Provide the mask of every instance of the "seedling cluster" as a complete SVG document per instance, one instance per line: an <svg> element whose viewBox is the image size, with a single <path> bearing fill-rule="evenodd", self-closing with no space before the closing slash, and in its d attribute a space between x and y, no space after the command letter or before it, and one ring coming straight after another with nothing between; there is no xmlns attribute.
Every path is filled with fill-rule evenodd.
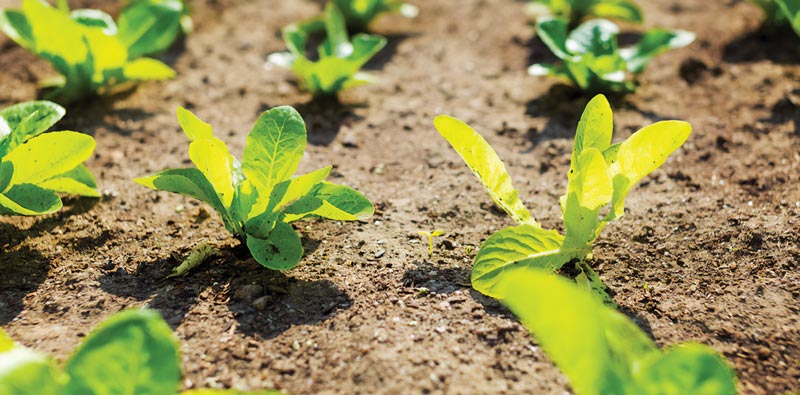
<svg viewBox="0 0 800 395"><path fill-rule="evenodd" d="M137 183L153 189L173 192L198 199L208 204L220 214L227 230L246 244L256 261L268 268L276 270L287 270L295 267L303 255L302 241L289 223L308 218L325 218L343 221L353 221L371 216L374 210L371 202L360 193L348 187L324 181L333 167L328 166L304 175L292 177L297 169L306 145L306 127L301 117L292 107L277 107L262 114L249 134L241 162L230 154L224 142L213 136L212 127L184 108L179 108L177 114L181 127L190 141L189 156L196 167L192 168L166 170L152 176L136 179Z"/></svg>
<svg viewBox="0 0 800 395"><path fill-rule="evenodd" d="M663 164L691 135L691 125L681 121L661 121L643 128L622 142L612 143L613 121L611 106L602 94L591 99L577 125L564 194L559 200L564 232L543 228L522 201L500 157L482 136L459 119L442 115L435 118L433 125L467 164L495 203L517 223L493 234L479 247L472 271L472 287L505 303L535 336L556 365L568 376L576 393L584 395L693 394L726 395L736 393L735 375L722 357L704 345L684 344L661 350L630 320L615 310L597 273L590 266L594 243L607 224L623 216L626 197L638 182ZM301 238L291 223L314 218L347 221L365 220L375 212L372 202L355 189L327 181L332 165L296 176L307 142L306 122L293 107L279 106L261 113L248 135L241 160L235 157L207 123L185 108L177 108L177 121L190 142L188 152L193 167L169 169L134 180L142 186L192 197L215 209L228 232L245 245L256 262L271 270L288 270L297 266L304 254ZM22 9L0 11L0 27L13 41L50 62L60 75L46 95L65 104L129 88L134 81L174 78L175 72L161 61L147 57L167 50L180 34L192 31L188 8L182 0L131 0L116 20L99 10L70 10L65 0L54 7L44 0L22 0ZM90 334L61 367L46 356L15 343L0 329L0 394L178 394L181 375L178 347L170 329L157 312L131 309L111 317ZM651 58L668 50L688 46L695 38L691 32L651 28L630 48L618 48L619 27L602 17L638 23L644 19L641 10L629 0L535 0L538 35L563 64L530 66L529 74L564 77L585 92L634 92L637 83L630 77L642 73ZM66 114L63 107L47 101L32 101L0 109L0 215L41 215L55 212L63 205L58 194L99 197L94 176L83 163L91 157L96 142L90 135L70 131L46 132ZM330 0L321 16L291 24L282 31L288 51L269 55L269 61L293 70L302 87L316 96L327 96L374 80L359 70L387 44L382 36L349 32L366 30L377 17L390 11L416 17L417 8L396 0ZM754 0L772 19L790 22L800 33L800 2L793 0ZM171 276L186 275L191 268L224 251L208 243L200 243ZM575 284L554 273L570 263L576 266ZM429 256L433 254L433 239L444 234L442 230L419 232L427 242ZM245 394L234 390L193 390L181 394ZM322 35L315 53L308 49Z"/></svg>
<svg viewBox="0 0 800 395"><path fill-rule="evenodd" d="M614 18L641 24L643 19L641 12L635 4L626 0L535 0L532 8L545 10L533 13L538 15L536 27L538 36L562 63L556 64L535 64L529 67L528 73L533 76L554 76L571 83L582 91L590 93L626 93L635 91L637 86L634 78L643 72L652 58L669 50L685 47L694 42L695 34L686 31L655 28L645 32L637 44L629 48L620 48L616 39L621 30L616 24L603 18Z"/></svg>
<svg viewBox="0 0 800 395"><path fill-rule="evenodd" d="M69 194L92 197L99 197L94 177L83 163L90 157L95 147L95 142L92 137L78 132L66 131L43 133L65 116L65 110L57 104L45 101L37 101L19 104L0 110L0 214L27 215L39 215L55 212L63 206L57 193Z"/></svg>
<svg viewBox="0 0 800 395"><path fill-rule="evenodd" d="M18 10L5 9L0 12L0 29L13 40L23 47L50 62L61 75L43 85L51 90L46 97L67 104L83 99L90 95L114 93L129 88L135 81L171 79L175 76L175 71L161 61L143 56L159 52L169 47L177 35L181 19L185 19L185 6L181 0L135 0L121 14L117 24L109 15L95 9L82 9L70 11L65 0L60 1L58 10L43 0L23 0L22 9Z"/></svg>
<svg viewBox="0 0 800 395"><path fill-rule="evenodd" d="M577 261L581 274L576 280L600 293L606 301L610 301L598 276L585 261L592 257L592 244L606 225L624 214L624 202L627 195L639 181L666 161L667 157L684 143L691 133L690 124L679 121L662 121L639 130L622 143L611 144L613 128L612 110L605 96L598 95L588 103L577 128L568 175L568 184L566 192L559 201L566 231L564 236L554 230L544 230L519 198L503 163L489 144L474 130L460 120L447 116L438 116L434 123L437 130L454 148L481 182L495 203L517 222L517 226L506 228L495 233L484 242L475 258L472 274L473 288L485 294L502 300L506 295L502 280L510 268L522 266L550 271L558 270L567 263Z"/></svg>

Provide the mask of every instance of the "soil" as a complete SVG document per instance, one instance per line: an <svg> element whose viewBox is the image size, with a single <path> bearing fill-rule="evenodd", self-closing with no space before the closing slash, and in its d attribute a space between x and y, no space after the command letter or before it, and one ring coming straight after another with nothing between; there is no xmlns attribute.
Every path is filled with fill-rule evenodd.
<svg viewBox="0 0 800 395"><path fill-rule="evenodd" d="M98 149L88 165L98 177L103 199L68 199L62 212L39 218L6 217L0 220L0 325L22 344L64 359L92 327L118 310L141 305L160 310L182 343L186 387L279 388L297 394L564 394L569 385L515 318L500 304L473 291L468 283L472 259L482 240L512 222L497 210L467 168L432 127L432 116L442 113L460 117L481 132L504 159L526 203L545 227L561 226L557 200L564 189L573 133L580 112L589 98L553 80L527 76L529 63L552 60L523 13L525 2L508 0L416 1L422 12L416 20L385 16L373 29L389 38L389 45L367 66L381 81L343 93L340 102L314 101L294 85L290 72L264 65L267 54L285 49L278 32L283 25L319 13L319 4L309 1L204 0L192 2L196 32L159 57L177 68L178 79L144 84L131 94L72 106L58 128L83 131L96 137ZM641 87L635 94L613 98L617 139L661 119L685 119L695 130L687 144L629 195L625 217L606 228L595 247L593 263L622 309L661 346L695 340L721 351L737 369L742 394L780 394L800 390L800 149L800 38L791 33L760 30L761 13L746 1L639 0L647 17L645 25L693 30L699 38L693 46L657 57L640 79ZM218 217L196 201L139 187L130 179L170 167L188 166L187 142L173 113L180 104L215 126L216 133L240 155L248 131L261 111L280 105L294 105L307 120L310 143L300 171L335 165L333 180L360 189L377 204L373 219L356 223L313 221L298 224L307 253L298 268L280 274L260 267L224 229ZM38 81L53 74L48 64L0 37L0 106L34 99ZM204 240L220 247L223 253L183 278L165 279L182 255ZM432 256L416 232L443 229ZM119 5L111 0L86 0L73 3L117 12ZM18 7L18 0L0 0L1 4Z"/></svg>

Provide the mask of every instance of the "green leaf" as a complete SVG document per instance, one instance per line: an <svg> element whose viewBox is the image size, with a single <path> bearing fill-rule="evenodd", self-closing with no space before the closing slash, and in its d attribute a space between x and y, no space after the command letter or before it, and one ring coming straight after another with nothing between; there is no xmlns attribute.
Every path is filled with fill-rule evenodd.
<svg viewBox="0 0 800 395"><path fill-rule="evenodd" d="M551 271L556 270L575 257L568 251L562 251L563 237L553 230L546 230L526 224L518 226L506 228L496 232L482 244L475 258L472 273L472 284L474 288L485 295L500 299L504 298L508 292L503 281L515 267L521 267L538 268Z"/></svg>
<svg viewBox="0 0 800 395"><path fill-rule="evenodd" d="M134 59L146 55L158 53L166 50L171 46L181 31L180 21L186 10L182 0L135 0L122 11L119 17L119 32L118 37L128 49L129 58Z"/></svg>
<svg viewBox="0 0 800 395"><path fill-rule="evenodd" d="M0 158L23 142L44 132L65 116L65 109L57 104L46 101L31 101L10 106L0 110L0 117L5 122L8 127L8 134L4 136L0 132Z"/></svg>
<svg viewBox="0 0 800 395"><path fill-rule="evenodd" d="M31 184L17 184L0 194L0 214L24 215L28 216L48 214L57 211L62 207L62 203L60 199L56 194L41 187Z"/></svg>
<svg viewBox="0 0 800 395"><path fill-rule="evenodd" d="M774 0L778 7L780 12L785 19L789 21L790 24L799 37L800 35L800 0Z"/></svg>
<svg viewBox="0 0 800 395"><path fill-rule="evenodd" d="M5 9L0 11L0 29L10 38L25 48L30 49L34 46L34 41L33 30L25 14L19 11Z"/></svg>
<svg viewBox="0 0 800 395"><path fill-rule="evenodd" d="M576 394L589 395L635 394L626 390L631 380L631 373L637 366L638 361L657 351L654 345L643 332L625 317L600 303L589 292L579 289L573 284L550 273L519 267L510 272L500 280L500 286L505 287L507 292L502 302L513 312L532 333L549 357L569 379ZM562 304L553 301L568 301ZM655 392L641 392L650 394Z"/></svg>
<svg viewBox="0 0 800 395"><path fill-rule="evenodd" d="M352 63L352 67L357 70L365 64L386 45L387 41L386 38L375 35L357 34L353 39L352 46L352 51L346 58Z"/></svg>
<svg viewBox="0 0 800 395"><path fill-rule="evenodd" d="M652 356L644 362L635 377L636 384L635 391L628 391L632 394L635 393L661 395L681 395L685 394L702 395L733 395L737 394L735 374L725 360L715 351L703 345L690 343L671 347L664 352Z"/></svg>
<svg viewBox="0 0 800 395"><path fill-rule="evenodd" d="M301 240L299 236L289 224L284 222L277 222L267 239L257 238L248 234L246 243L252 255L258 263L265 267L275 270L288 270L294 268L299 262L303 255L303 249Z"/></svg>
<svg viewBox="0 0 800 395"><path fill-rule="evenodd" d="M460 120L448 116L440 115L435 118L434 123L435 127L462 158L470 169L479 179L495 203L519 224L528 224L538 227L539 225L518 197L518 191L513 187L511 179L503 163L492 148L476 131Z"/></svg>
<svg viewBox="0 0 800 395"><path fill-rule="evenodd" d="M107 35L115 35L117 32L117 27L111 16L99 10L87 9L81 9L70 12L69 17L80 24L88 27L99 28Z"/></svg>
<svg viewBox="0 0 800 395"><path fill-rule="evenodd" d="M325 182L320 182L306 196L287 207L283 212L285 215L284 222L294 222L309 217L317 217L341 221L353 221L366 219L373 215L374 211L373 205L363 194L346 186Z"/></svg>
<svg viewBox="0 0 800 395"><path fill-rule="evenodd" d="M94 177L85 165L80 164L72 170L49 179L38 184L41 187L53 191L67 194L91 197L100 197Z"/></svg>
<svg viewBox="0 0 800 395"><path fill-rule="evenodd" d="M242 164L242 170L246 178L251 181L259 192L270 191L278 183L288 179L296 171L306 145L306 133L305 124L299 113L291 107L284 106L272 109L262 114L247 137Z"/></svg>
<svg viewBox="0 0 800 395"><path fill-rule="evenodd" d="M634 74L638 74L643 72L647 64L654 57L671 49L681 48L690 45L695 39L695 34L690 32L679 30L649 29L644 35L637 45L631 48L624 49L620 51L620 55L628 64L628 70Z"/></svg>
<svg viewBox="0 0 800 395"><path fill-rule="evenodd" d="M276 185L269 196L269 202L267 210L272 213L280 210L290 203L308 194L331 173L332 166L328 166L307 174L291 178Z"/></svg>
<svg viewBox="0 0 800 395"><path fill-rule="evenodd" d="M325 7L325 28L327 35L326 43L322 45L328 49L325 55L343 58L347 57L352 51L352 46L349 41L348 34L345 24L344 17L339 9L332 3L327 3ZM323 51L320 51L322 56Z"/></svg>
<svg viewBox="0 0 800 395"><path fill-rule="evenodd" d="M616 37L619 32L619 27L610 21L602 19L593 19L582 24L570 32L565 44L570 53L575 54L581 54L590 53L596 56L601 55L612 54L617 51L617 46Z"/></svg>
<svg viewBox="0 0 800 395"><path fill-rule="evenodd" d="M24 347L15 347L0 354L0 394L17 395L63 395L67 377L60 373L51 359Z"/></svg>
<svg viewBox="0 0 800 395"><path fill-rule="evenodd" d="M134 181L139 184L152 189L176 193L194 198L207 203L224 217L227 215L227 211L214 189L213 185L208 181L201 171L195 168L189 168L185 169L168 169L148 177L136 178Z"/></svg>
<svg viewBox="0 0 800 395"><path fill-rule="evenodd" d="M692 129L688 123L680 121L662 121L648 126L638 131L620 145L617 154L617 160L609 167L613 178L614 190L612 202L613 208L610 218L619 217L624 214L624 200L631 188L645 176L662 165L670 154L682 146L691 133Z"/></svg>
<svg viewBox="0 0 800 395"><path fill-rule="evenodd" d="M68 394L121 394L154 395L174 394L178 390L181 374L177 344L170 328L157 312L150 310L129 310L115 315L98 326L72 355L66 363L66 371L70 377Z"/></svg>
<svg viewBox="0 0 800 395"><path fill-rule="evenodd" d="M603 1L599 1L591 7L590 13L595 16L601 18L611 18L623 20L636 23L643 23L643 16L639 7L632 2L625 0L605 0Z"/></svg>
<svg viewBox="0 0 800 395"><path fill-rule="evenodd" d="M39 135L23 143L7 154L3 160L14 164L14 171L10 183L12 185L27 183L36 184L69 171L73 169L91 156L95 146L95 141L91 136L69 131L63 131Z"/></svg>
<svg viewBox="0 0 800 395"><path fill-rule="evenodd" d="M540 18L537 22L537 35L553 53L556 56L561 59L569 59L573 57L572 51L568 49L566 44L568 32L568 22L562 19L546 18Z"/></svg>

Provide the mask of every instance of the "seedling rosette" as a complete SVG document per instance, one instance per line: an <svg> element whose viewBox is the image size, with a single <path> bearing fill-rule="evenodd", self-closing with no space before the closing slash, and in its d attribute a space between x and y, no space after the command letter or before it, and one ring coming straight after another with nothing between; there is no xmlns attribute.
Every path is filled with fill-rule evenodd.
<svg viewBox="0 0 800 395"><path fill-rule="evenodd" d="M345 19L348 28L358 31L365 31L375 19L383 14L396 12L408 18L415 18L419 12L418 8L410 4L395 0L330 0L342 13Z"/></svg>
<svg viewBox="0 0 800 395"><path fill-rule="evenodd" d="M652 394L675 395L733 395L737 394L735 374L723 357L713 350L701 344L687 343L670 346L663 350L659 349L648 336L627 317L597 301L591 294L550 273L519 267L510 270L500 281L509 292L502 301L531 332L548 356L567 377L576 395L633 395Z"/></svg>
<svg viewBox="0 0 800 395"><path fill-rule="evenodd" d="M475 289L487 295L501 299L506 295L502 280L510 269L521 266L549 271L560 270L566 263L575 262L580 272L576 279L578 283L595 290L606 302L611 303L598 276L586 262L592 255L592 244L607 224L623 215L625 197L640 180L664 163L669 155L680 147L692 132L689 123L678 121L662 121L643 128L621 143L611 144L613 125L612 112L606 97L599 95L588 103L577 128L568 176L567 191L559 200L566 232L563 236L558 231L543 229L520 199L502 162L494 150L478 133L463 122L448 116L437 116L434 122L436 128L462 158L484 186L495 203L518 224L496 232L483 243L475 258L472 273L472 284Z"/></svg>
<svg viewBox="0 0 800 395"><path fill-rule="evenodd" d="M154 310L128 310L116 314L99 325L70 356L62 368L49 357L15 343L0 328L0 394L27 395L75 395L98 394L177 395L181 380L181 362L177 342L170 328L160 315ZM200 390L183 391L180 395L281 395L279 391L242 392L237 390Z"/></svg>
<svg viewBox="0 0 800 395"><path fill-rule="evenodd" d="M528 7L528 13L538 17L543 17L547 16L565 19L569 21L571 26L576 26L581 22L588 18L603 18L616 19L635 23L639 23L643 22L643 15L641 10L634 2L627 0L533 0Z"/></svg>
<svg viewBox="0 0 800 395"><path fill-rule="evenodd" d="M591 93L632 92L637 88L631 77L641 74L652 58L668 50L687 46L695 40L694 33L678 30L650 29L644 34L638 44L632 47L619 49L617 39L619 27L610 21L601 19L589 20L568 33L568 23L562 19L544 18L537 21L537 34L555 56L562 60L562 64L534 64L528 68L529 75L538 76L550 75L570 82L583 91Z"/></svg>
<svg viewBox="0 0 800 395"><path fill-rule="evenodd" d="M122 12L117 23L107 14L99 10L87 9L69 10L65 0L59 2L59 9L54 8L43 0L24 0L20 10L4 9L0 12L0 29L18 44L51 63L61 76L43 84L48 89L47 98L66 104L81 100L93 94L109 94L130 88L138 81L171 79L176 74L169 66L155 59L142 56L162 51L169 47L180 29L180 20L185 17L185 6L181 0L136 0Z"/></svg>
<svg viewBox="0 0 800 395"><path fill-rule="evenodd" d="M341 11L332 4L327 4L324 21L313 22L309 24L292 24L283 29L283 38L290 51L271 54L268 58L268 62L292 70L296 75L302 87L316 96L327 96L334 95L342 90L373 82L374 78L368 74L358 70L386 45L386 39L378 35L357 34L350 41ZM309 38L318 28L312 24L324 24L326 38L317 50L319 59L313 60L306 56L306 45Z"/></svg>
<svg viewBox="0 0 800 395"><path fill-rule="evenodd" d="M260 116L248 136L241 163L230 154L224 142L213 136L211 126L183 108L177 109L179 123L190 141L189 156L196 167L192 168L166 170L152 176L135 179L137 183L153 189L178 193L206 202L219 213L228 231L245 243L256 261L269 269L286 270L296 267L303 254L301 239L289 223L309 218L324 218L342 221L351 221L370 217L374 211L372 203L359 192L348 187L324 181L333 167L328 166L304 175L292 177L298 166L307 142L305 125L300 115L293 108L283 106L267 111Z"/></svg>
<svg viewBox="0 0 800 395"><path fill-rule="evenodd" d="M54 103L45 101L36 101L18 104L0 110L0 214L23 215L29 216L53 213L62 207L62 202L57 193L94 197L99 197L95 179L88 169L82 163L90 157L95 147L95 142L92 137L81 133L70 131L45 132L65 115L65 109Z"/></svg>

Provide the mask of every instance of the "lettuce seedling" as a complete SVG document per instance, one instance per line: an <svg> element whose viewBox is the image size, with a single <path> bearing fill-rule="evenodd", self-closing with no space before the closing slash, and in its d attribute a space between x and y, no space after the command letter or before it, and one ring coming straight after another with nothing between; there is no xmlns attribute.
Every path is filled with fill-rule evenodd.
<svg viewBox="0 0 800 395"><path fill-rule="evenodd" d="M527 9L530 13L539 17L548 16L565 19L569 21L571 26L576 26L581 22L589 17L596 18L604 18L617 19L629 22L639 23L643 22L643 15L641 10L634 2L626 0L533 0Z"/></svg>
<svg viewBox="0 0 800 395"><path fill-rule="evenodd" d="M507 213L518 225L497 231L483 243L475 258L472 274L472 287L485 294L500 299L506 294L500 285L505 272L516 265L553 271L570 262L576 262L581 272L575 281L592 287L608 301L602 282L586 262L592 255L592 244L606 224L624 214L624 199L630 191L641 179L664 163L669 155L680 147L692 132L689 123L678 121L662 121L643 128L621 143L611 144L613 125L612 112L606 97L598 95L588 103L578 125L569 169L567 190L560 202L566 232L564 236L555 230L544 230L520 200L502 161L488 143L475 131L462 121L448 116L438 116L434 121L436 129L453 147L479 179L495 203ZM601 212L604 208L608 212L601 218Z"/></svg>
<svg viewBox="0 0 800 395"><path fill-rule="evenodd" d="M0 110L0 214L24 215L31 216L55 212L63 206L57 193L94 197L99 197L94 177L82 163L90 157L95 147L95 141L91 136L71 131L45 132L65 115L65 109L54 103L45 101L36 101L18 104Z"/></svg>
<svg viewBox="0 0 800 395"><path fill-rule="evenodd" d="M330 0L342 13L349 28L358 31L365 31L373 21L379 16L386 13L397 12L408 18L415 18L419 12L418 8L410 4L395 0Z"/></svg>
<svg viewBox="0 0 800 395"><path fill-rule="evenodd" d="M137 81L171 79L176 74L169 66L157 60L140 56L164 50L174 40L176 25L184 13L183 3L179 0L136 0L121 14L117 25L109 15L98 10L84 9L69 11L64 0L60 2L60 9L53 8L45 0L23 0L22 9L18 10L5 9L0 12L0 29L13 40L23 47L50 62L61 76L45 83L50 90L46 97L64 103L71 103L95 94L108 94L129 88Z"/></svg>
<svg viewBox="0 0 800 395"><path fill-rule="evenodd" d="M331 165L298 177L290 177L296 171L306 145L306 129L302 117L292 107L277 107L262 114L248 135L242 161L235 159L222 141L213 136L211 126L183 108L178 109L177 114L181 127L190 140L189 155L196 168L166 170L152 176L135 179L137 183L153 189L173 192L195 198L208 204L220 214L227 230L246 244L255 259L263 266L277 270L286 270L295 267L303 255L301 239L289 223L308 218L318 217L344 221L363 219L372 215L374 208L370 201L354 189L324 181L331 171Z"/></svg>
<svg viewBox="0 0 800 395"><path fill-rule="evenodd" d="M136 394L141 395L161 395L178 394L181 377L181 362L177 342L169 326L155 310L128 310L116 314L99 325L70 356L61 369L51 358L14 343L0 328L0 394L34 395ZM245 395L279 395L280 391L258 391L246 393L235 390L191 390L180 393L184 395Z"/></svg>
<svg viewBox="0 0 800 395"><path fill-rule="evenodd" d="M627 317L598 301L589 293L550 273L520 267L509 271L499 282L509 291L502 301L531 332L548 356L568 378L576 395L630 395L653 394L676 395L736 395L736 376L724 358L715 351L701 344L685 343L659 350L650 338Z"/></svg>
<svg viewBox="0 0 800 395"><path fill-rule="evenodd" d="M587 21L568 34L568 24L564 19L542 18L537 23L537 34L548 47L564 63L555 65L535 64L528 69L529 74L536 76L551 75L570 81L583 91L594 93L621 92L633 92L637 86L629 76L641 74L652 57L671 49L685 47L695 40L694 33L678 30L651 29L646 32L637 45L619 50L617 40L619 30L618 26L607 20L600 19Z"/></svg>
<svg viewBox="0 0 800 395"><path fill-rule="evenodd" d="M302 87L316 96L334 95L341 90L373 82L373 77L359 70L368 60L385 46L386 39L378 35L357 34L350 42L342 14L335 5L329 3L326 7L324 22L324 29L327 35L324 41L318 48L319 59L315 61L306 56L305 48L309 37L316 28L307 24L292 24L283 29L283 37L290 51L271 54L268 61L279 66L291 69L297 76Z"/></svg>

